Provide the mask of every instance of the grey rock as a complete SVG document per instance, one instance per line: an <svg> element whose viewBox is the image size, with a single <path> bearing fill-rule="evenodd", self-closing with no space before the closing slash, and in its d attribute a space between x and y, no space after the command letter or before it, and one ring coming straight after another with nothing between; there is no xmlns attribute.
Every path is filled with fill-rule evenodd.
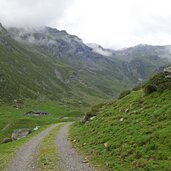
<svg viewBox="0 0 171 171"><path fill-rule="evenodd" d="M171 66L164 68L164 72L167 73L171 73Z"/></svg>
<svg viewBox="0 0 171 171"><path fill-rule="evenodd" d="M95 117L95 115L93 115L90 113L86 113L83 118L80 122L84 124L89 121L95 119L92 117ZM91 118L93 119L90 119Z"/></svg>
<svg viewBox="0 0 171 171"><path fill-rule="evenodd" d="M15 130L13 131L12 136L11 135L12 140L16 140L27 136L27 135L31 133L31 131L29 129L25 128L20 128L22 129Z"/></svg>

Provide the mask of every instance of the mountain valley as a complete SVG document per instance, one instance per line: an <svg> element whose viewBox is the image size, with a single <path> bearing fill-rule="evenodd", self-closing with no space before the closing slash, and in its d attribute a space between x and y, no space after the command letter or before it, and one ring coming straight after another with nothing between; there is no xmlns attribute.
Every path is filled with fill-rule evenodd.
<svg viewBox="0 0 171 171"><path fill-rule="evenodd" d="M101 170L110 171L116 170L119 171L128 170L147 171L169 171L171 165L170 158L171 154L170 129L170 101L171 73L170 69L171 61L171 45L155 46L143 44L128 48L117 50L104 48L97 44L86 44L77 36L68 34L65 30L61 31L55 28L47 27L33 28L5 27L0 23L0 138L0 170L5 170L16 153L19 157L14 158L19 165L14 162L11 166L12 170L14 165L21 170L27 166L23 163L29 162L29 167L33 168L37 167L41 170L57 170L57 164L61 162L59 158L65 156L63 162L66 168L72 168L76 162L77 168L83 167L89 170L88 162ZM11 139L12 135L18 131L20 132L23 128L28 130L30 134L25 138ZM40 146L37 155L36 162L36 166L31 166L35 150L39 144ZM82 159L73 149L69 144L67 134L69 130L69 139L73 146L84 155ZM66 160L67 156L71 154L78 157L70 157L71 160ZM29 150L28 158L21 157L20 154L25 155ZM24 145L22 153L17 149ZM60 145L64 147L59 150ZM55 140L57 134L59 138ZM73 126L69 126L74 122Z"/></svg>

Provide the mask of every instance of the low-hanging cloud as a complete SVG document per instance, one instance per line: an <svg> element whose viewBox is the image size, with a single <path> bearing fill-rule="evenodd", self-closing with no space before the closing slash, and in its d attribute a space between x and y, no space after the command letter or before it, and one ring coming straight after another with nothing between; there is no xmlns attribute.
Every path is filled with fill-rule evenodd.
<svg viewBox="0 0 171 171"><path fill-rule="evenodd" d="M65 11L70 4L73 0L67 1L69 0L0 0L0 23L1 21L4 25L11 26L37 26L50 25L54 26L57 25L59 19L64 15Z"/></svg>
<svg viewBox="0 0 171 171"><path fill-rule="evenodd" d="M108 48L119 48L131 46L142 43L143 44L162 45L171 44L171 4L171 0L0 0L0 21L3 25L20 27L21 26L49 26L67 30L69 33L74 34L82 38L85 43L97 43Z"/></svg>

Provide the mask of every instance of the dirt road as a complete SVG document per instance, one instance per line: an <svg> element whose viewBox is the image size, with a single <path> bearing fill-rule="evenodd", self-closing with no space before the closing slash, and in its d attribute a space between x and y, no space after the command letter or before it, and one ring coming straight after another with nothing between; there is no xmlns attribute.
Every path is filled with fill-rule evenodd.
<svg viewBox="0 0 171 171"><path fill-rule="evenodd" d="M65 168L62 170L64 171L93 171L93 170L83 158L73 149L70 143L67 138L68 130L71 123L67 123L62 126L57 134L57 137L55 143L57 148L59 161L57 161L61 166L61 168ZM51 130L55 128L55 127L60 124L56 124L51 126L34 137L22 147L17 151L16 155L12 161L10 167L6 170L9 171L36 171L36 159L35 157L38 150L39 143L46 137Z"/></svg>
<svg viewBox="0 0 171 171"><path fill-rule="evenodd" d="M67 139L68 129L71 123L67 123L60 129L57 135L56 143L59 155L61 160L61 164L62 164L65 171L93 171L93 170L83 158L73 149L70 143Z"/></svg>
<svg viewBox="0 0 171 171"><path fill-rule="evenodd" d="M28 142L20 149L17 151L16 155L12 161L11 165L10 166L7 170L8 171L35 171L35 164L34 166L35 161L34 157L38 148L38 146L42 139L47 136L50 131L58 125L56 124L54 125L53 125L48 128L40 133L36 136L34 137Z"/></svg>

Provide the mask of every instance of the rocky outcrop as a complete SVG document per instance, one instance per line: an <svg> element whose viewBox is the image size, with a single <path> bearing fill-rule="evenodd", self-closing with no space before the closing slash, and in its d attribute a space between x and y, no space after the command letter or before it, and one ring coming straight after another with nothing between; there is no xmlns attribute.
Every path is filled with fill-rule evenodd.
<svg viewBox="0 0 171 171"><path fill-rule="evenodd" d="M171 66L167 66L169 67L164 68L163 72L160 73L151 78L144 86L144 90L146 95L149 94L150 94L156 91L159 92L165 91L166 89L170 90L171 88Z"/></svg>
<svg viewBox="0 0 171 171"><path fill-rule="evenodd" d="M86 113L81 121L81 123L85 124L86 122L94 120L96 116L91 113Z"/></svg>
<svg viewBox="0 0 171 171"><path fill-rule="evenodd" d="M164 69L165 77L166 78L171 78L171 66L169 66Z"/></svg>
<svg viewBox="0 0 171 171"><path fill-rule="evenodd" d="M11 137L12 140L16 140L27 136L27 135L31 133L31 131L27 128L23 128L15 130L14 130Z"/></svg>

